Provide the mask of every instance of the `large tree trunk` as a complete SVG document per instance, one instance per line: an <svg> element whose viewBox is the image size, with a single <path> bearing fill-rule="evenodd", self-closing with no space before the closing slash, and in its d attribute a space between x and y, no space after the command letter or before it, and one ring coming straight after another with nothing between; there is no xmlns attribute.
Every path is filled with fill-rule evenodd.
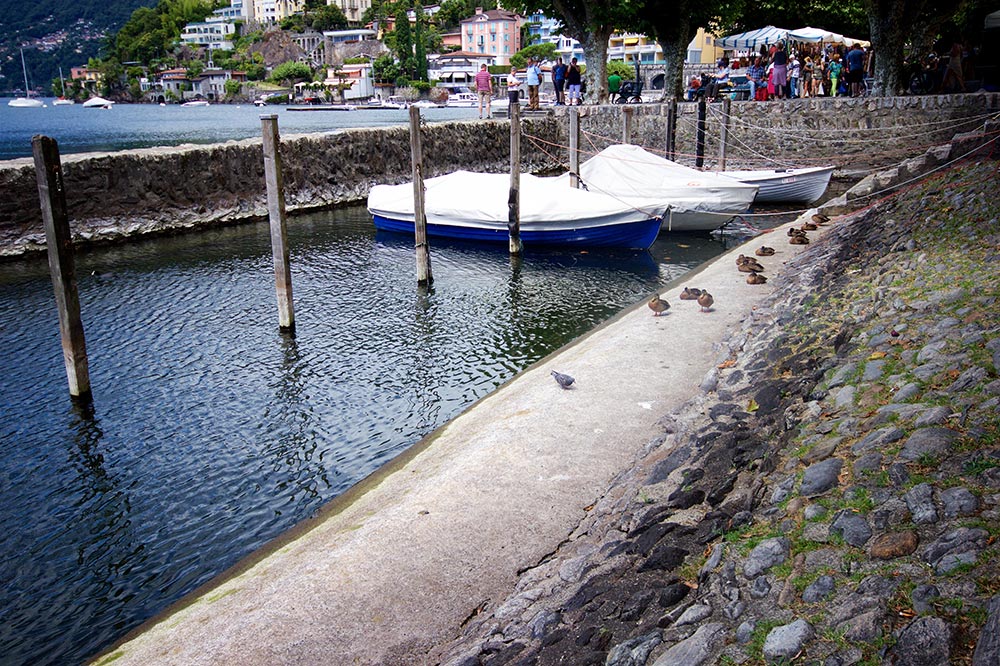
<svg viewBox="0 0 1000 666"><path fill-rule="evenodd" d="M905 10L905 0L867 0L869 12L869 23L872 45L872 56L875 64L874 73L876 84L874 92L875 96L893 96L903 92L905 83L903 79L903 50L908 34L904 20Z"/></svg>
<svg viewBox="0 0 1000 666"><path fill-rule="evenodd" d="M584 76L587 92L585 98L586 104L599 104L607 102L608 98L607 68L608 42L613 30L609 28L604 30L587 33L584 40L577 38L583 48L586 65Z"/></svg>
<svg viewBox="0 0 1000 666"><path fill-rule="evenodd" d="M684 73L684 65L687 53L687 47L690 42L690 28L686 24L682 27L677 25L677 31L669 41L659 41L665 60L665 73L664 86L661 101L665 101L669 99L683 100L685 88Z"/></svg>

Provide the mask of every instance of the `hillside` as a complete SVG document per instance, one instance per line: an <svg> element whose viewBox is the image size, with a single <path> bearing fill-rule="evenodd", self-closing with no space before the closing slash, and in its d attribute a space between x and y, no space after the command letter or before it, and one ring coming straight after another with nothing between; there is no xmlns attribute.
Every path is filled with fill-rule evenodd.
<svg viewBox="0 0 1000 666"><path fill-rule="evenodd" d="M7 76L0 80L0 91L23 87L18 51L19 46L23 44L31 85L48 87L48 83L58 76L58 67L62 67L68 77L70 67L85 64L89 58L97 55L103 38L121 27L134 10L142 6L154 6L158 0L76 0L72 3L61 0L39 0L29 3L13 0L0 0L0 74Z"/></svg>

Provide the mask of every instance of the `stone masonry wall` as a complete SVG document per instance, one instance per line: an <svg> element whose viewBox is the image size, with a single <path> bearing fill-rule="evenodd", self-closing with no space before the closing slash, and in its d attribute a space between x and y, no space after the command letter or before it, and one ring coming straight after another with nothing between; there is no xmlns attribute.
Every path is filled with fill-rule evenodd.
<svg viewBox="0 0 1000 666"><path fill-rule="evenodd" d="M63 156L63 166L68 206L76 242L107 242L142 234L173 232L194 227L227 224L266 216L266 196L260 139L203 146L185 146ZM894 163L951 138L955 133L981 128L986 117L1000 110L1000 94L858 99L806 99L780 103L734 102L731 107L727 167L762 166L764 158L796 166L833 163L843 167ZM288 210L314 209L364 200L372 184L405 182L411 178L408 128L402 127L352 130L282 137L282 153ZM422 134L426 178L459 169L501 172L508 168L509 122L464 121L426 125ZM30 158L0 162L0 258L45 248L33 165ZM567 166L568 109L562 108L523 121L522 156L525 171L552 171ZM583 157L623 138L623 106L580 107ZM663 153L668 106L658 104L633 105L632 142ZM678 104L676 146L678 162L694 165L697 105ZM715 167L723 105L712 104L707 117L705 167Z"/></svg>

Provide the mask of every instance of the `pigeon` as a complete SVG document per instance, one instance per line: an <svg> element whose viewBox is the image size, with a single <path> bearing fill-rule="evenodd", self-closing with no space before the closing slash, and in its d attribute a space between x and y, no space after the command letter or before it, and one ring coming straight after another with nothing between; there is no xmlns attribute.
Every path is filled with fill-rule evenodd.
<svg viewBox="0 0 1000 666"><path fill-rule="evenodd" d="M760 256L774 256L775 252L774 248L766 246L762 246L755 251L755 255Z"/></svg>
<svg viewBox="0 0 1000 666"><path fill-rule="evenodd" d="M756 272L752 272L746 277L746 282L753 285L758 284L764 284L768 281L766 277Z"/></svg>
<svg viewBox="0 0 1000 666"><path fill-rule="evenodd" d="M697 288L691 288L685 287L681 293L679 297L682 300L697 300L698 296L703 292Z"/></svg>
<svg viewBox="0 0 1000 666"><path fill-rule="evenodd" d="M574 378L566 374L563 374L553 370L551 374L562 389L570 389L572 384L576 381Z"/></svg>
<svg viewBox="0 0 1000 666"><path fill-rule="evenodd" d="M711 311L711 308L714 302L714 299L710 293L704 290L699 296L697 300L698 303L701 307L701 311L706 312Z"/></svg>
<svg viewBox="0 0 1000 666"><path fill-rule="evenodd" d="M670 306L668 302L660 298L659 294L655 294L648 302L648 306L653 312L655 316L661 316Z"/></svg>

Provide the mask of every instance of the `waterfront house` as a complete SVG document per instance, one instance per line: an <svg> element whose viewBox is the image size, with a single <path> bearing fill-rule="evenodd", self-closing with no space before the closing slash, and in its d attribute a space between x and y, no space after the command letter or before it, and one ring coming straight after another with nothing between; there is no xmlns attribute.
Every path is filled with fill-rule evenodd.
<svg viewBox="0 0 1000 666"><path fill-rule="evenodd" d="M474 88L474 82L475 76L482 64L491 65L496 64L496 57L491 55L460 51L428 57L428 75L430 79L438 81L438 86L452 88L457 86Z"/></svg>
<svg viewBox="0 0 1000 666"><path fill-rule="evenodd" d="M484 54L495 56L497 65L508 65L510 56L521 49L520 31L523 19L516 13L501 9L485 10L477 6L475 15L460 22L462 39L462 51L468 53Z"/></svg>

